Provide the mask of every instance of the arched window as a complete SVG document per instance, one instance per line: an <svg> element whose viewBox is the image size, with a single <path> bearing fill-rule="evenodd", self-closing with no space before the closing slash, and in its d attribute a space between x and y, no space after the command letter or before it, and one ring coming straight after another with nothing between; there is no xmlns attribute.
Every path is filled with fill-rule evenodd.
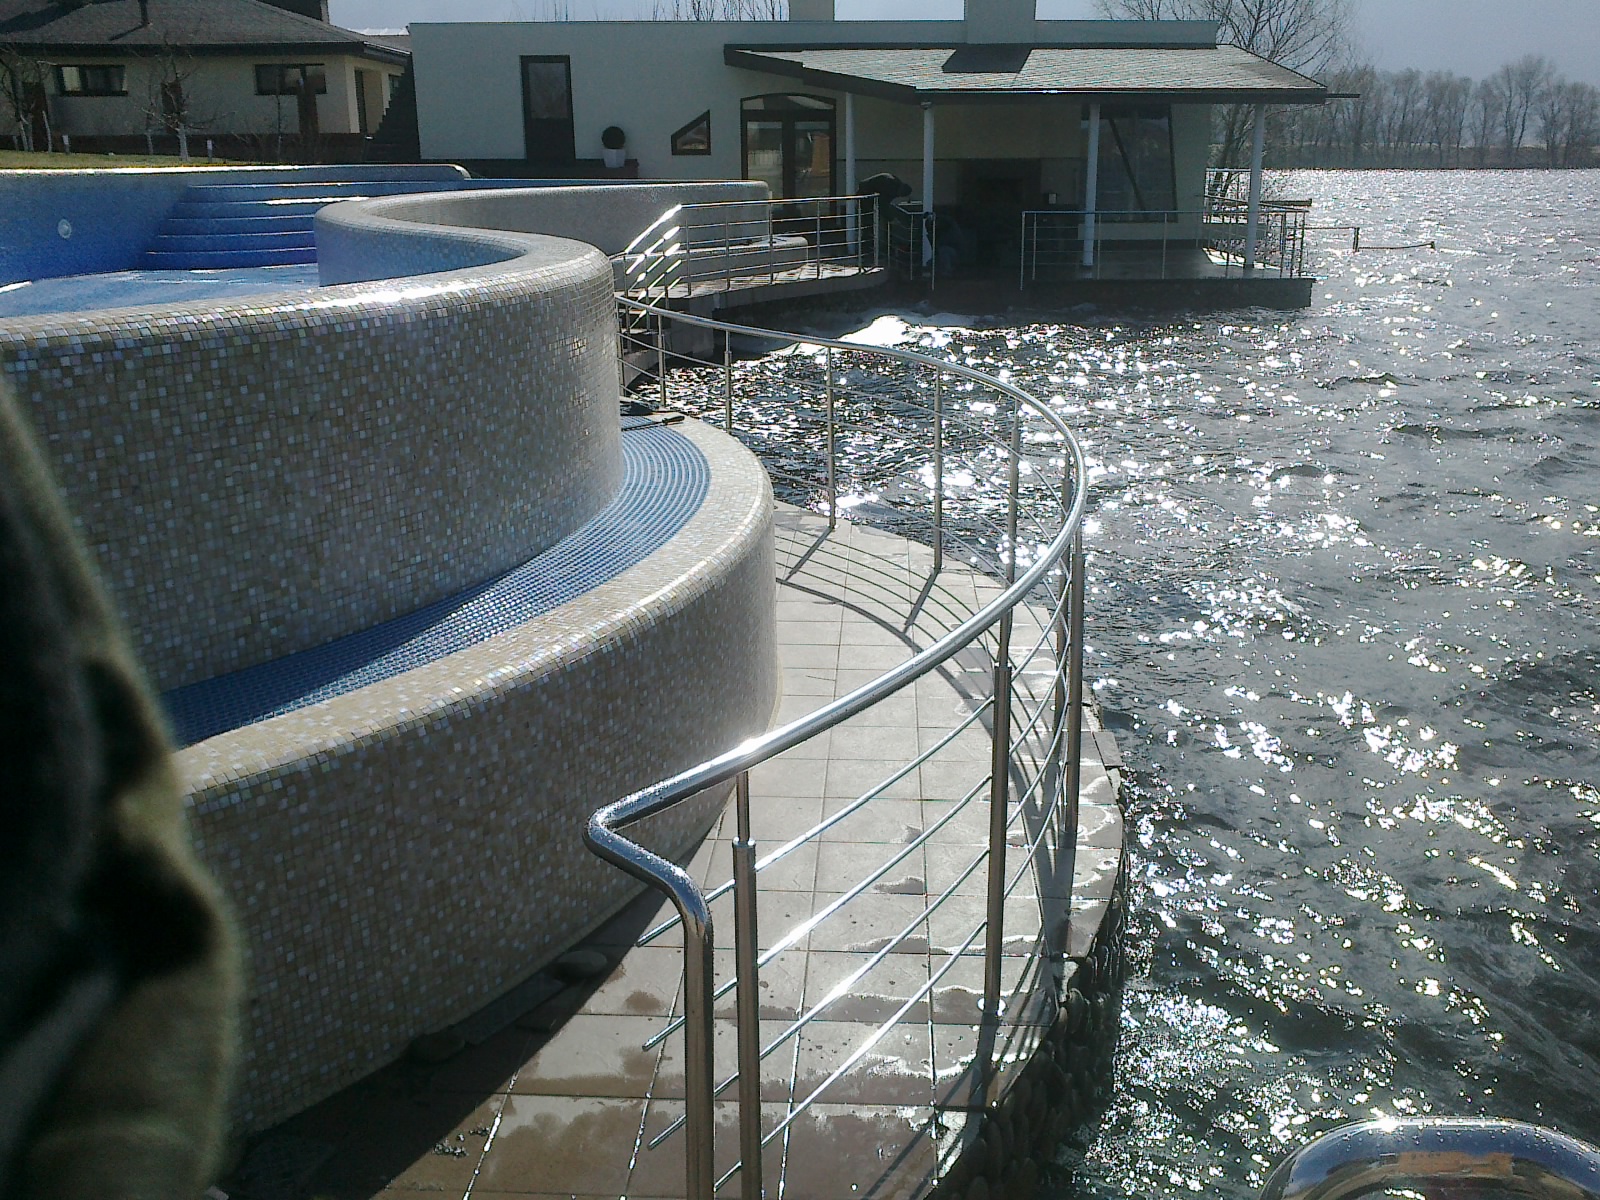
<svg viewBox="0 0 1600 1200"><path fill-rule="evenodd" d="M742 165L743 177L768 183L774 198L822 197L835 194L834 148L836 140L835 102L824 97L801 94L767 94L741 100Z"/></svg>

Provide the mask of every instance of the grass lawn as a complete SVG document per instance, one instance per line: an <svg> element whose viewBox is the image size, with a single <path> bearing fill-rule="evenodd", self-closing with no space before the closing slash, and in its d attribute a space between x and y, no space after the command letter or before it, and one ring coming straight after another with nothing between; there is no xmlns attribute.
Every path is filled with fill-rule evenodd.
<svg viewBox="0 0 1600 1200"><path fill-rule="evenodd" d="M256 164L217 161L209 162L202 157L193 157L187 163L175 156L118 155L74 153L47 153L0 150L0 170L45 169L98 169L203 166L239 166Z"/></svg>

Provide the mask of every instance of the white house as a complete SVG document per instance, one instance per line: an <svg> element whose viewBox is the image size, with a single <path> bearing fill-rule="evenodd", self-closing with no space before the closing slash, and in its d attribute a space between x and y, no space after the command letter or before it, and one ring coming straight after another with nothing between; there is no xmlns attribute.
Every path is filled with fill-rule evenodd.
<svg viewBox="0 0 1600 1200"><path fill-rule="evenodd" d="M1046 21L1036 19L1032 0L970 0L960 21L849 21L836 19L832 0L791 0L789 20L760 22L626 22L417 23L412 26L420 147L423 159L460 161L497 174L598 175L602 130L619 127L639 176L669 179L748 178L768 182L775 198L852 194L863 178L888 170L911 185L913 202L1001 222L1024 210L1053 208L1165 214L1202 208L1213 104L1321 104L1328 94L1323 84L1235 47L1219 45L1211 22Z"/></svg>
<svg viewBox="0 0 1600 1200"><path fill-rule="evenodd" d="M231 151L257 155L288 142L322 158L359 158L360 140L375 132L410 57L402 41L355 33L329 24L325 0L96 0L74 4L57 0L0 0L0 116L38 150L67 134L75 149L135 152L158 136L165 151L180 132L188 140L207 136Z"/></svg>

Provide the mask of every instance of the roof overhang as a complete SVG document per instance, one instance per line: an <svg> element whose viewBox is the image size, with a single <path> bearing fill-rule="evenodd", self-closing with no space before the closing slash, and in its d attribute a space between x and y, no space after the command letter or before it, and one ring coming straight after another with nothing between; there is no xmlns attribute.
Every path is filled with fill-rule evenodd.
<svg viewBox="0 0 1600 1200"><path fill-rule="evenodd" d="M823 46L727 45L723 54L727 65L796 79L812 86L904 103L971 104L1062 97L1114 103L1188 103L1323 104L1329 96L1326 85L1234 46L903 46L840 44Z"/></svg>
<svg viewBox="0 0 1600 1200"><path fill-rule="evenodd" d="M32 43L10 43L31 56L46 59L68 57L87 59L122 59L159 57L176 53L188 58L251 56L258 58L307 57L322 58L340 56L361 58L402 66L409 62L411 56L405 51L373 43L352 42L282 42L187 44L178 47L145 43L70 42Z"/></svg>

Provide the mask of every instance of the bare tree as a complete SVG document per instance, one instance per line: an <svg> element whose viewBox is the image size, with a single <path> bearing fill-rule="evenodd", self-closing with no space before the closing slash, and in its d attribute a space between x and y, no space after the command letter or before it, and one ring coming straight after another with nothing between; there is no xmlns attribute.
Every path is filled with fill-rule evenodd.
<svg viewBox="0 0 1600 1200"><path fill-rule="evenodd" d="M1469 114L1472 141L1476 151L1477 165L1482 168L1487 165L1489 151L1494 139L1503 103L1498 82L1491 78L1479 82L1474 88Z"/></svg>
<svg viewBox="0 0 1600 1200"><path fill-rule="evenodd" d="M53 148L46 84L51 68L45 61L13 45L0 45L0 99L8 113L12 141L17 150L32 151L39 149L37 143L42 140L46 149Z"/></svg>
<svg viewBox="0 0 1600 1200"><path fill-rule="evenodd" d="M1345 53L1349 40L1349 0L1096 0L1098 8L1105 16L1149 20L1181 19L1215 21L1220 26L1219 41L1239 46L1270 61L1316 76L1331 68ZM1219 164L1240 166L1251 120L1248 106L1229 105L1219 112Z"/></svg>
<svg viewBox="0 0 1600 1200"><path fill-rule="evenodd" d="M1500 93L1502 142L1507 154L1508 165L1514 165L1525 140L1530 115L1541 94L1549 85L1555 73L1547 57L1530 55L1502 67L1494 77Z"/></svg>
<svg viewBox="0 0 1600 1200"><path fill-rule="evenodd" d="M787 0L654 0L651 16L652 20L752 21L785 19L787 15Z"/></svg>
<svg viewBox="0 0 1600 1200"><path fill-rule="evenodd" d="M1438 165L1442 167L1458 165L1473 84L1470 78L1446 71L1430 72L1424 81L1424 119L1428 137L1434 146Z"/></svg>

